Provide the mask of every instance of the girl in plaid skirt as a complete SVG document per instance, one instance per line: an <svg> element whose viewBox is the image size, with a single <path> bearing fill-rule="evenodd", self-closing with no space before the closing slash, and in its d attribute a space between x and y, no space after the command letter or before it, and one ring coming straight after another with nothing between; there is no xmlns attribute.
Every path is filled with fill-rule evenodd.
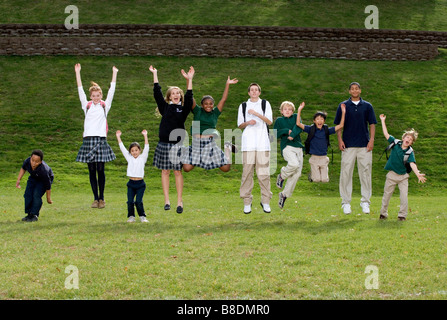
<svg viewBox="0 0 447 320"><path fill-rule="evenodd" d="M112 81L105 101L101 100L103 96L101 88L96 83L92 82L92 86L89 89L91 101L88 101L82 86L81 75L80 76L81 64L75 64L75 71L78 89L78 93L85 116L83 138L83 143L77 155L76 161L87 163L89 172L89 177L92 190L94 196L94 200L91 206L93 208L105 208L104 196L105 180L105 174L104 167L106 162L113 161L116 157L113 151L107 142L107 133L108 129L107 122L107 116L111 106L115 90L118 69L114 66L113 68Z"/></svg>
<svg viewBox="0 0 447 320"><path fill-rule="evenodd" d="M192 132L193 137L192 144L189 148L182 161L184 171L188 172L192 170L197 166L207 170L218 168L224 172L228 172L231 167L231 151L235 152L235 146L229 142L225 142L225 153L216 145L215 138L220 136L216 129L217 121L222 111L228 96L229 86L238 82L238 80L228 77L222 98L216 108L214 105L214 99L208 95L204 96L201 101L201 107L194 104L192 110L194 117Z"/></svg>
<svg viewBox="0 0 447 320"><path fill-rule="evenodd" d="M169 191L169 181L171 169L174 171L175 180L177 192L177 213L183 213L183 203L182 199L183 185L182 165L181 161L182 153L182 143L185 137L185 128L184 124L193 104L192 81L195 72L192 66L188 72L181 70L182 75L187 81L187 91L185 95L179 87L169 87L164 98L159 83L157 69L150 65L149 70L153 73L154 85L154 97L157 104L157 111L162 115L159 128L159 141L155 150L153 165L163 171L161 177L165 203L164 210L170 210Z"/></svg>

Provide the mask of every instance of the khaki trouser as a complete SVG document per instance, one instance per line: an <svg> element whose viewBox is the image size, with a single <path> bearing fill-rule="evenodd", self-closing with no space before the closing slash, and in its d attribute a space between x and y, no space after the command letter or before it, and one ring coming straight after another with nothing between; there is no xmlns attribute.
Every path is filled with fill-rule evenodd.
<svg viewBox="0 0 447 320"><path fill-rule="evenodd" d="M286 162L287 160L287 166L281 167L281 176L286 182L282 193L285 197L289 198L292 194L294 190L298 180L301 175L303 164L303 149L295 147L288 146L283 149L283 157Z"/></svg>
<svg viewBox="0 0 447 320"><path fill-rule="evenodd" d="M361 202L366 202L370 204L370 200L372 193L372 183L371 179L372 167L372 152L368 152L366 147L362 148L346 148L342 153L339 189L342 200L342 204L350 204L352 195L352 180L355 163L357 161L358 172L361 185Z"/></svg>
<svg viewBox="0 0 447 320"><path fill-rule="evenodd" d="M270 158L270 151L244 151L242 155L243 159L243 171L241 181L240 196L244 201L244 205L248 205L252 203L252 191L254 184L254 169L256 166L256 173L261 191L261 202L264 204L269 204L272 194L270 187L270 170L269 166Z"/></svg>
<svg viewBox="0 0 447 320"><path fill-rule="evenodd" d="M392 195L397 184L400 192L400 208L398 213L398 217L402 217L406 218L408 211L408 186L409 174L399 175L393 171L389 171L386 176L386 178L384 190L384 194L382 200L381 215L388 217L388 206Z"/></svg>
<svg viewBox="0 0 447 320"><path fill-rule="evenodd" d="M311 156L309 160L311 171L311 178L313 182L329 182L328 169L329 159L326 155L322 156L312 155Z"/></svg>

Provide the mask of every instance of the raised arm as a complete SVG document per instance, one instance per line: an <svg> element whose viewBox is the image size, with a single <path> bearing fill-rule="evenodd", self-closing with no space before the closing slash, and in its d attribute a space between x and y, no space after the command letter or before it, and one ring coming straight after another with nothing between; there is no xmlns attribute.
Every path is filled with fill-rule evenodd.
<svg viewBox="0 0 447 320"><path fill-rule="evenodd" d="M194 68L191 66L188 71L189 72L185 72L182 68L181 72L183 76L187 81L187 90L192 90L192 80L194 76L195 72Z"/></svg>
<svg viewBox="0 0 447 320"><path fill-rule="evenodd" d="M228 96L229 88L230 84L235 84L239 81L236 78L232 79L231 80L229 75L228 77L222 97L217 106L217 107L220 112L222 112L223 108Z"/></svg>
<svg viewBox="0 0 447 320"><path fill-rule="evenodd" d="M341 119L339 124L335 126L335 131L338 131L344 127L345 116L346 112L346 108L345 104L341 104L341 107L340 105L342 112L342 114Z"/></svg>
<svg viewBox="0 0 447 320"><path fill-rule="evenodd" d="M152 65L149 67L149 71L152 72L153 76L153 82L155 83L159 83L158 76L158 72L156 68L155 69Z"/></svg>
<svg viewBox="0 0 447 320"><path fill-rule="evenodd" d="M114 66L113 65L112 72L113 70L112 77L112 81L110 82L116 83L117 75L117 74L119 70Z"/></svg>
<svg viewBox="0 0 447 320"><path fill-rule="evenodd" d="M301 112L302 110L305 106L305 102L302 102L299 107L298 109L297 116L296 125L303 130L304 130L305 127L303 123L301 123Z"/></svg>
<svg viewBox="0 0 447 320"><path fill-rule="evenodd" d="M386 116L387 115L381 114L380 117L381 122L382 126L383 133L386 139L388 140L390 136L387 130L386 123L385 124Z"/></svg>
<svg viewBox="0 0 447 320"><path fill-rule="evenodd" d="M81 67L81 66L78 62L75 66L75 70L77 85L78 87L82 87L81 74L80 75Z"/></svg>
<svg viewBox="0 0 447 320"><path fill-rule="evenodd" d="M116 131L116 135L117 139L119 145L120 144L122 143L121 136L122 132L119 130Z"/></svg>
<svg viewBox="0 0 447 320"><path fill-rule="evenodd" d="M144 129L142 132L142 134L144 137L145 145L148 145L149 144L148 139L147 133L148 134L147 130Z"/></svg>

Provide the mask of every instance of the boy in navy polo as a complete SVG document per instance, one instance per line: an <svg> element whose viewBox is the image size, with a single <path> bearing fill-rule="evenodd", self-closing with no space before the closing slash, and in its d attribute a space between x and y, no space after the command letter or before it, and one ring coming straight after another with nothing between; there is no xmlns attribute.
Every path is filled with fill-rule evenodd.
<svg viewBox="0 0 447 320"><path fill-rule="evenodd" d="M406 220L408 209L408 187L409 173L404 162L404 157L405 153L409 153L407 161L412 170L416 175L418 179L418 182L424 183L426 181L425 174L419 172L414 155L414 153L411 147L418 137L418 133L413 129L405 132L402 137L402 141L395 141L395 138L389 134L385 123L386 117L383 113L380 117L382 125L383 134L389 143L396 142L392 148L390 156L384 168L389 171L387 175L384 190L384 194L382 200L382 205L380 215L380 219L387 219L388 215L388 208L389 202L396 186L397 185L400 191L400 207L398 215L398 220L402 221Z"/></svg>
<svg viewBox="0 0 447 320"><path fill-rule="evenodd" d="M344 104L341 104L342 115L340 124L333 127L328 127L325 123L327 115L325 112L319 111L314 114L313 119L314 124L312 126L301 124L301 112L305 105L304 101L299 107L298 110L296 125L308 134L308 140L310 137L309 146L309 151L306 146L306 152L310 154L311 156L309 160L311 171L309 177L309 181L314 182L329 182L328 168L329 160L327 153L329 143L328 139L330 134L333 134L342 129L344 125L346 108ZM313 129L315 134L311 137L309 135ZM326 137L326 129L328 133Z"/></svg>
<svg viewBox="0 0 447 320"><path fill-rule="evenodd" d="M16 184L16 188L21 189L20 182L26 171L30 173L27 183L26 189L24 194L25 202L25 212L27 215L21 221L32 222L38 220L40 210L42 206L42 196L46 193L47 202L50 204L54 203L51 199L51 186L54 179L54 175L52 170L43 160L43 152L40 150L34 150L29 158L24 161L21 169L20 170Z"/></svg>
<svg viewBox="0 0 447 320"><path fill-rule="evenodd" d="M342 209L345 214L351 214L352 179L356 160L361 186L361 200L360 205L364 214L370 213L370 200L372 193L372 151L374 146L375 126L377 122L373 108L371 104L360 97L361 91L360 84L356 82L352 82L349 87L350 98L340 104L336 112L334 124L340 124L342 115L341 108L341 104L345 104L346 108L345 121L343 130L337 132L339 148L342 152L341 166L339 188L342 201Z"/></svg>

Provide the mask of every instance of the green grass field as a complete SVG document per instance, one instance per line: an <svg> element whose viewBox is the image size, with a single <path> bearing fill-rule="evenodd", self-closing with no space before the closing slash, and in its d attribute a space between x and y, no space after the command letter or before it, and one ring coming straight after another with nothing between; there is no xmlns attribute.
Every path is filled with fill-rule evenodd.
<svg viewBox="0 0 447 320"><path fill-rule="evenodd" d="M138 57L0 57L0 241L2 250L0 262L0 299L286 299L446 299L446 182L445 169L446 139L447 51L441 50L436 60L423 62L361 61L343 61L319 59L249 59ZM352 80L362 83L362 97L373 104L376 114L386 113L389 132L397 137L412 126L420 132L414 147L419 168L427 175L428 183L421 185L413 174L410 180L408 221L397 222L398 191L391 200L389 220L378 220L385 175L385 158L379 158L387 143L378 124L374 151L372 214L361 214L358 175L354 174L353 214L346 216L341 211L338 190L340 155L333 135L334 163L330 165L330 183L313 185L307 181L308 157L304 159L303 175L283 211L276 206L278 189L273 185L279 168L285 164L279 154L272 180L272 214L263 213L259 204L259 188L255 182L253 213L244 216L239 192L241 165L235 164L230 172L195 170L185 174L184 213L165 212L159 171L150 165L157 139L159 119L155 117L150 63L158 68L161 86L186 85L179 70L193 65L197 71L193 82L195 98L210 94L220 99L227 75L239 78L239 83L231 87L227 103L218 124L219 130L236 128L237 105L248 98L246 89L253 80L261 84L263 97L271 102L275 117L280 116L278 108L282 101L307 102L302 121L307 124L316 110L328 111L328 124L332 124L338 103L348 97L347 86ZM155 10L144 1L137 1L129 8L124 1L107 1L107 10L88 10L92 2L80 0L81 23L162 23L313 26L363 28L364 2L334 1L329 5L314 1L238 2L194 1L187 5L180 1L159 2ZM102 210L89 209L92 200L86 165L74 162L82 140L83 116L77 94L73 65L81 62L84 88L94 80L107 92L113 64L119 68L116 93L109 116L109 142L118 158L106 166L106 208ZM113 133L120 129L125 146L134 141L143 142L141 130L148 129L151 149L145 179L148 186L144 200L150 224L126 223L126 165ZM44 149L46 162L54 169L53 205L44 204L38 223L23 223L23 194L27 175L22 181L22 190L14 188L22 162L34 148ZM445 1L379 1L376 5L381 9L381 28L447 31ZM7 1L0 4L0 23L63 23L65 3ZM379 289L367 289L368 266L378 269ZM79 271L79 289L67 289L65 283L73 266ZM257 13L250 22L242 19L256 9ZM174 181L172 177L171 204L175 205ZM173 8L190 14L172 15ZM312 14L318 5L320 14Z"/></svg>

